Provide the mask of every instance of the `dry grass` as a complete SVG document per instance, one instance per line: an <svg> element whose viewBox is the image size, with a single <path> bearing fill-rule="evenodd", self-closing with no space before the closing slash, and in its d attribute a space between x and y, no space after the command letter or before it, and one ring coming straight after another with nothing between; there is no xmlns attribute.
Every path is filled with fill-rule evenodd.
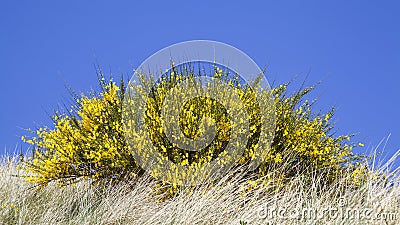
<svg viewBox="0 0 400 225"><path fill-rule="evenodd" d="M399 224L400 216L400 191L398 170L387 170L388 164L373 170L385 172L393 182L389 184L382 182L375 183L371 181L356 191L351 191L347 188L345 178L339 178L337 184L321 192L318 185L323 177L314 176L310 184L305 184L305 180L300 177L295 178L289 186L278 191L266 191L274 189L272 185L261 189L247 191L244 197L241 186L247 185L246 181L238 174L228 181L223 179L218 184L213 186L206 184L193 190L183 189L180 195L165 201L159 201L159 197L149 194L154 184L153 180L145 176L131 182L133 185L124 184L105 191L97 190L83 181L74 186L59 188L55 183L38 192L19 177L13 176L18 174L15 164L15 159L4 160L0 168L0 224L239 224L282 224ZM306 208L311 211L316 210L320 216L324 209L332 209L319 218L309 218L301 216L297 219L282 218L279 214L286 210L285 216L298 212L307 214ZM368 215L372 217L379 215L387 219L368 219ZM400 154L399 150L389 162L389 164ZM272 209L275 205L278 209L275 216ZM343 211L342 215L338 212L334 213L335 208ZM357 218L356 212L360 212L360 218ZM353 210L349 212L353 217L347 215L348 210ZM338 214L338 218L333 217ZM340 194L341 198L336 197Z"/></svg>

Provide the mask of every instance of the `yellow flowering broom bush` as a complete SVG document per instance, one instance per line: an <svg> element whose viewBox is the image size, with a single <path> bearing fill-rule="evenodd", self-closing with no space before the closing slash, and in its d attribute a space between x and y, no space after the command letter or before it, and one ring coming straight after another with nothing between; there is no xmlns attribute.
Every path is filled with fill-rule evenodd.
<svg viewBox="0 0 400 225"><path fill-rule="evenodd" d="M23 137L23 140L32 145L35 153L28 159L21 163L20 167L28 173L27 180L42 187L55 180L63 185L89 178L95 182L121 181L125 178L142 174L143 170L137 162L126 142L124 130L122 110L126 85L123 80L118 84L111 79L107 81L100 72L99 80L102 91L98 94L75 96L75 104L68 113L62 113L54 115L54 129L42 128L32 132L32 137ZM325 114L316 114L312 112L310 103L302 98L313 89L307 88L288 96L287 84L268 90L261 90L267 92L272 91L273 101L275 101L275 135L268 153L261 161L261 165L249 174L253 176L255 186L262 184L261 178L270 177L276 166L285 165L285 170L279 170L278 180L283 185L293 177L316 172L325 175L327 183L334 181L336 174L349 169L357 173L367 174L367 170L356 166L356 161L362 157L351 152L355 145L350 143L350 136L335 137L331 132L332 126L330 122L334 110ZM193 99L180 111L179 126L186 137L195 138L201 133L199 126L203 117L211 117L216 122L216 135L212 143L200 151L186 151L178 148L169 142L162 127L161 108L169 90L183 80L195 74L194 70L183 70L173 66L154 86L148 98L145 118L147 130L153 144L164 157L182 166L201 164L208 162L223 154L232 130L232 122L223 106L214 99L202 97ZM244 104L247 111L250 130L245 152L237 162L236 167L245 164L253 157L261 129L260 110L255 94L249 86L240 82L236 76L230 76L228 72L214 66L213 78L222 78L235 90ZM358 176L350 182L361 184L360 176ZM174 183L175 190L179 183Z"/></svg>
<svg viewBox="0 0 400 225"><path fill-rule="evenodd" d="M143 73L138 75L140 85L133 85L128 88L129 99L124 107L129 109L126 113L125 121L128 143L135 143L133 154L140 152L140 162L150 162L156 158L155 167L147 168L154 177L176 186L182 185L182 182L194 183L205 176L224 172L211 170L206 164L219 160L217 165L218 169L222 167L230 168L234 163L241 165L258 156L257 147L262 145L267 146L267 142L272 142L274 123L269 121L265 122L270 130L269 139L259 140L261 125L261 112L258 99L253 91L257 85L258 78L252 85L243 83L237 74L230 75L229 71L224 71L215 65L212 68L208 82L204 82L204 77L208 77L207 73L195 70L189 65L176 66L172 63L172 68L155 83L153 78L147 79ZM191 151L178 146L188 146L186 140L201 139L203 135L208 136L209 128L215 123L216 129L215 134L212 135L212 141L202 147L193 148L199 151ZM258 95L267 106L269 100L273 103L271 91L267 89ZM148 94L146 101L146 113L142 113L136 99L141 98ZM167 132L179 127L183 134L171 133L175 138L175 143L169 138ZM245 149L242 157L232 157L232 149ZM266 118L274 118L275 114L273 107L267 107ZM143 115L147 130L140 126L142 122L138 122ZM187 95L196 96L187 102L183 100ZM169 163L168 161L173 161L172 166L167 169L163 166ZM172 118L179 118L179 122L174 123ZM231 116L227 111L223 104L230 109ZM226 86L218 84L221 79ZM242 102L243 108L235 106ZM185 105L179 106L179 102L186 102ZM242 125L248 120L247 127ZM169 118L164 117L166 115L174 115ZM218 100L215 94L223 99ZM226 149L231 147L231 153ZM163 110L167 111L163 117ZM210 95L204 94L208 91ZM180 87L184 83L184 88ZM156 150L152 147L156 145ZM178 111L177 115L173 114Z"/></svg>
<svg viewBox="0 0 400 225"><path fill-rule="evenodd" d="M52 181L58 181L62 184L67 184L75 182L82 178L97 181L104 181L117 180L124 176L136 172L138 168L125 143L121 121L122 115L122 102L124 86L122 81L119 87L111 80L106 83L104 78L101 74L100 79L102 90L100 94L93 94L89 97L82 94L81 97L74 96L75 104L68 113L54 115L53 119L54 123L54 129L42 128L31 132L36 135L31 138L22 137L23 140L30 144L34 145L34 155L20 165L24 170L32 174L26 178L29 181L42 186L47 184Z"/></svg>

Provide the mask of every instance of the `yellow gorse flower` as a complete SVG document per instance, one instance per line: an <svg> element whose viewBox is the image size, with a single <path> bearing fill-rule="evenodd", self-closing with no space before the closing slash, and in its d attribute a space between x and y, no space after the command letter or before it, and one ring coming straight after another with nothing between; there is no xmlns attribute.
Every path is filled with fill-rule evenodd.
<svg viewBox="0 0 400 225"><path fill-rule="evenodd" d="M76 110L74 115L54 115L55 128L51 130L47 128L41 128L35 133L37 136L31 139L21 138L31 144L34 144L36 148L33 156L26 162L22 168L28 172L33 172L33 176L28 177L28 181L39 184L44 185L52 181L59 181L65 184L72 182L80 178L97 178L105 180L124 176L124 175L137 167L125 144L124 135L121 122L121 89L112 80L105 85L103 91L99 96L89 97L83 95L79 98L75 99L77 104ZM102 76L101 81L105 81Z"/></svg>
<svg viewBox="0 0 400 225"><path fill-rule="evenodd" d="M34 136L30 138L22 137L22 140L35 146L34 155L19 166L31 175L26 179L30 182L44 186L53 180L65 184L73 183L81 179L90 179L98 182L114 180L119 181L125 177L141 175L142 171L136 162L133 154L128 149L125 138L125 129L122 122L122 110L125 87L123 80L119 85L111 79L106 81L102 75L99 80L102 88L101 94L75 96L76 105L68 110L69 114L55 114L54 119L54 129L41 128L33 132ZM353 156L352 149L354 145L345 143L351 138L347 136L334 137L329 133L331 129L330 120L333 115L333 110L324 115L315 115L311 113L311 105L306 101L301 104L301 98L313 88L307 88L292 95L287 95L287 85L280 85L272 90L276 108L276 121L275 136L270 150L260 166L254 171L259 178L264 177L268 180L271 174L270 166L286 163L297 165L278 176L273 176L276 181L283 182L301 170L320 169L333 179L336 172ZM173 65L173 69L166 71L167 76L160 79L149 96L145 113L145 119L149 137L163 157L183 166L192 166L199 168L204 164L226 153L224 149L230 140L232 124L226 110L217 100L201 97L190 100L180 112L179 119L180 128L187 138L196 138L204 132L199 125L203 122L207 124L216 123L216 136L211 144L200 151L190 152L178 148L169 142L162 127L161 107L171 88L189 76L193 75L194 71L185 74ZM240 82L236 77L228 78L226 72L215 66L214 78L225 78L227 82L237 93L246 108L250 128L246 150L238 162L237 166L244 164L255 157L255 149L259 146L258 139L261 128L260 110L255 93L249 86ZM251 188L270 182L254 180L249 182ZM144 141L144 130L132 136L139 141ZM174 194L178 189L179 183L173 183L169 191ZM354 167L354 177L359 177L358 173L365 173ZM148 154L148 149L142 148L137 151L144 155ZM134 101L129 100L128 104L135 105ZM155 170L152 175L162 172ZM207 121L202 118L212 118ZM295 155L295 159L288 157Z"/></svg>

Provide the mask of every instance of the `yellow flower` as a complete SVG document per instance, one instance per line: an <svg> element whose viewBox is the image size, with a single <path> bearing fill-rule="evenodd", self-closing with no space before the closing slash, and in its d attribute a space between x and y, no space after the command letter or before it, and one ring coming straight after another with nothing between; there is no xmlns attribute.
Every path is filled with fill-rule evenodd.
<svg viewBox="0 0 400 225"><path fill-rule="evenodd" d="M151 155L145 137L147 131L150 139L164 160L174 160L177 164L194 166L200 170L204 164L221 155L228 154L224 149L230 141L232 131L235 125L226 109L216 100L205 97L196 98L190 101L181 109L174 109L172 105L164 110L179 110L179 125L185 137L195 139L205 132L204 127L198 126L204 121L209 125L214 123L217 131L212 143L202 150L189 153L172 144L166 137L161 114L165 99L176 83L185 79L184 75L172 65L171 72L167 78L160 79L154 89L154 93L149 94L145 110L145 120L146 131L133 129L134 120L123 123L122 119L126 115L123 109L123 91L111 79L107 81L102 77L102 92L98 95L87 96L83 95L76 101L77 106L70 109L70 115L55 115L54 129L40 129L35 132L36 137L31 138L21 137L22 140L34 146L36 153L22 168L33 175L26 179L30 182L45 185L52 181L60 181L60 183L69 183L68 177L99 180L128 174L136 169L140 170L130 149L125 142L125 137L130 136L143 144L136 147L142 155ZM347 135L339 138L331 136L329 120L333 116L329 113L322 115L312 115L309 102L300 103L304 93L287 95L286 90L289 85L282 85L272 90L252 90L248 84L241 84L228 79L227 83L238 94L248 113L248 118L239 117L240 123L248 121L250 127L246 149L236 166L246 165L249 160L259 156L256 150L269 143L258 143L262 127L260 103L256 91L262 96L272 96L275 103L274 113L276 117L275 126L275 135L271 133L273 142L256 171L260 177L270 173L271 165L284 166L293 163L301 163L300 168L322 169L334 173L351 153L353 145L345 144L344 140L351 140ZM294 173L289 169L278 176L270 178L268 182L278 182L278 186L284 184L284 178ZM213 78L226 78L226 73L220 68L215 67ZM134 98L124 102L130 105L134 114L137 106ZM156 176L163 172L160 167L149 173ZM175 194L180 183L173 183L171 191ZM293 159L285 156L289 154L296 155ZM143 88L138 86L138 92L142 94ZM258 185L263 182L250 181ZM220 161L221 166L228 163ZM144 79L143 86L148 85ZM356 173L364 173L365 170ZM144 76L139 74L139 78Z"/></svg>

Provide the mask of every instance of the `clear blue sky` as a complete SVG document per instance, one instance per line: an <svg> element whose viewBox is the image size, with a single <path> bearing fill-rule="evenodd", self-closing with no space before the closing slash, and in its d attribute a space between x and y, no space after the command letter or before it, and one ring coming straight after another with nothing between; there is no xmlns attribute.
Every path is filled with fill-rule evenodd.
<svg viewBox="0 0 400 225"><path fill-rule="evenodd" d="M311 97L319 97L317 109L326 110L331 106L338 107L335 118L338 134L358 133L356 140L364 142L367 150L375 146L384 138L392 134L385 151L390 153L400 148L400 100L400 5L394 1L261 1L257 3L250 1L90 1L42 1L0 1L0 71L1 77L0 100L1 104L0 117L0 141L1 151L12 152L25 132L20 128L32 128L52 123L46 114L70 97L63 84L67 83L80 92L98 87L93 63L97 63L106 71L110 70L116 75L123 73L127 75L145 59L159 49L178 42L195 39L208 39L228 43L247 53L261 67L267 66L267 77L270 82L285 83L299 73L301 81L308 74L307 84L323 81Z"/></svg>

